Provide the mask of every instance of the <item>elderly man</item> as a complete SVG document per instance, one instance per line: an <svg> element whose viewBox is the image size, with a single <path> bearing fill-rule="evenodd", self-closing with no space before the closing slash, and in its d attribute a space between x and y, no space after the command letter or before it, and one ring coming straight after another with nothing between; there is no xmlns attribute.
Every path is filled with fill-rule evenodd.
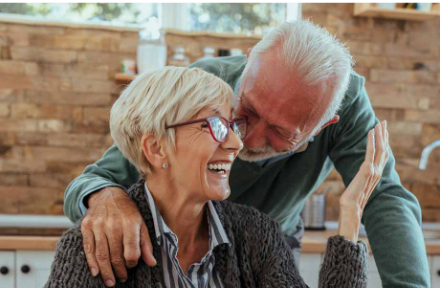
<svg viewBox="0 0 440 288"><path fill-rule="evenodd" d="M272 31L245 56L218 58L196 62L191 67L199 67L220 77L232 86L239 101L236 114L248 116L249 128L243 149L233 166L230 178L231 194L230 201L253 206L277 220L280 224L291 248L299 247L303 230L299 216L306 199L322 182L335 166L346 186L351 182L364 159L368 131L378 123L364 87L365 79L352 71L352 60L348 50L326 31L306 21L296 21L291 23L284 23ZM126 195L126 189L138 181L139 175L135 168L125 159L114 145L104 155L102 159L86 168L83 174L70 184L65 195L65 212L72 221L76 221L85 214L93 224L82 228L83 234L94 235L84 239L84 246L91 272L94 276L100 272L106 278L113 277L112 270L118 279L127 279L126 269L135 266L140 256L148 265L154 265L149 239L140 239L140 231L145 228L137 208ZM395 161L391 153L382 178L372 195L362 216L384 287L430 287L428 264L421 228L421 213L417 198L402 186L394 167Z"/></svg>

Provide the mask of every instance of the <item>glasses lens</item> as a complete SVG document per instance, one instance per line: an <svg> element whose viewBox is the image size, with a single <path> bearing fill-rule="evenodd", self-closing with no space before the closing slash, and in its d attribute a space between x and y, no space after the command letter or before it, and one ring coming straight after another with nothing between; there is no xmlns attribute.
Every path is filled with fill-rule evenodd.
<svg viewBox="0 0 440 288"><path fill-rule="evenodd" d="M212 133L214 136L216 141L220 142L224 142L228 133L228 125L225 120L219 117L212 117L208 119L209 122L211 127Z"/></svg>
<svg viewBox="0 0 440 288"><path fill-rule="evenodd" d="M247 122L245 119L241 118L242 119L237 119L233 121L233 129L236 135L242 140L246 137L247 127Z"/></svg>

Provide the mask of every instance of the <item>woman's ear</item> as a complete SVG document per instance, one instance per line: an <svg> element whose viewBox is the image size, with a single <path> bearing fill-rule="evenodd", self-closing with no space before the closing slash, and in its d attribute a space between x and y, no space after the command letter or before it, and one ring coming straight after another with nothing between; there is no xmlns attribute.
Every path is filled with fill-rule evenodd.
<svg viewBox="0 0 440 288"><path fill-rule="evenodd" d="M147 160L154 168L159 169L162 167L163 163L167 163L167 156L165 152L166 151L162 141L155 136L150 134L145 134L141 139L141 143L144 154Z"/></svg>

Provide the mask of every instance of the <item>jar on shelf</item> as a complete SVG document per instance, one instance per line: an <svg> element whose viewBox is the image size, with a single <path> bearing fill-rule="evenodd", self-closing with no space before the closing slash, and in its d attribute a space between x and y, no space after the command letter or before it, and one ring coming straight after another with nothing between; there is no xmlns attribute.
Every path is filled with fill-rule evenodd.
<svg viewBox="0 0 440 288"><path fill-rule="evenodd" d="M121 73L128 74L128 75L132 75L136 74L136 62L132 59L124 59L121 63Z"/></svg>
<svg viewBox="0 0 440 288"><path fill-rule="evenodd" d="M173 66L187 66L191 63L190 62L189 58L185 56L185 49L183 46L179 45L174 47L175 54L169 59L168 64L168 65Z"/></svg>
<svg viewBox="0 0 440 288"><path fill-rule="evenodd" d="M165 42L164 32L160 28L160 26L156 18L150 18L145 28L139 32L139 44L137 50L137 66L139 74L151 70L155 70L160 68L165 67L167 58L167 50Z"/></svg>
<svg viewBox="0 0 440 288"><path fill-rule="evenodd" d="M234 49L230 49L230 55L233 56L238 56L243 55L243 51L242 50L237 48L232 48Z"/></svg>
<svg viewBox="0 0 440 288"><path fill-rule="evenodd" d="M204 51L204 56L198 59L199 60L213 58L215 57L215 49L211 47L205 47L203 51Z"/></svg>

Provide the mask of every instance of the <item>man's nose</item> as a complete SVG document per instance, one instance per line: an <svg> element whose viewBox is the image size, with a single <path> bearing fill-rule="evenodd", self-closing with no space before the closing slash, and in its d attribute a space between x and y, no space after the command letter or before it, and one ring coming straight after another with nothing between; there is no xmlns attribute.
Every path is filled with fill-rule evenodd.
<svg viewBox="0 0 440 288"><path fill-rule="evenodd" d="M258 123L253 123L249 125L246 138L244 140L246 147L251 148L258 148L267 145L266 129L266 125L260 121L256 122Z"/></svg>

